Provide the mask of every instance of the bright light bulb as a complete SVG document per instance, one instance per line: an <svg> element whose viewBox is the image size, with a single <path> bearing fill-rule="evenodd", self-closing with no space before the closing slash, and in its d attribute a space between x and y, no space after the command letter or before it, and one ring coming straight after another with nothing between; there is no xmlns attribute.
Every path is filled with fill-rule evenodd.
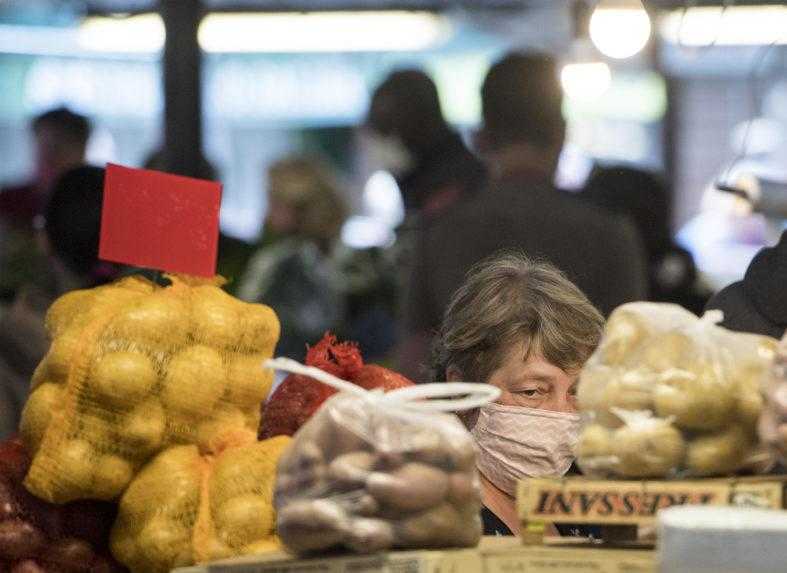
<svg viewBox="0 0 787 573"><path fill-rule="evenodd" d="M567 97L580 100L591 100L596 99L605 93L611 84L611 72L609 66L603 62L567 63L561 70L561 84Z"/></svg>
<svg viewBox="0 0 787 573"><path fill-rule="evenodd" d="M648 42L651 32L651 24L649 16L639 1L625 2L604 0L595 9L590 19L589 30L591 39L601 53L609 57L619 59L631 57L642 50Z"/></svg>

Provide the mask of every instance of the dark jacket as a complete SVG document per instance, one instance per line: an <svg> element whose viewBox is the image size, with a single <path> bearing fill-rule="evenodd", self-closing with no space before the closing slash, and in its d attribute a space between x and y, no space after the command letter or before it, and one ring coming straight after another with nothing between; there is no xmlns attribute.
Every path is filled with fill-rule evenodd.
<svg viewBox="0 0 787 573"><path fill-rule="evenodd" d="M716 309L723 311L724 319L721 325L731 330L755 333L781 338L787 328L787 231L784 231L777 246L762 249L753 259L746 272L744 279L730 285L719 292L709 302L705 310Z"/></svg>
<svg viewBox="0 0 787 573"><path fill-rule="evenodd" d="M549 261L563 271L606 316L620 304L647 298L647 276L643 251L639 237L629 221L587 204L570 195L548 187L523 185L489 189L455 208L423 230L417 244L408 292L404 306L405 327L409 333L433 332L440 326L443 312L456 288L463 283L465 273L475 263L503 249L521 249L530 257Z"/></svg>

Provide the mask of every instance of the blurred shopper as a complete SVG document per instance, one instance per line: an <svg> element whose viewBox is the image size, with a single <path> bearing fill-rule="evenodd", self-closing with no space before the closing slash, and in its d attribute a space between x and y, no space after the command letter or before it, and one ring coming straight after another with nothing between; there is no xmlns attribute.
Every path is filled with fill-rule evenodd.
<svg viewBox="0 0 787 573"><path fill-rule="evenodd" d="M20 285L35 279L41 271L43 256L36 248L34 237L34 226L37 219L43 214L53 182L64 172L83 163L91 129L89 119L63 107L53 109L35 117L30 125L34 140L34 172L28 182L0 190L0 300L10 303Z"/></svg>
<svg viewBox="0 0 787 573"><path fill-rule="evenodd" d="M494 256L474 267L450 301L434 344L431 367L433 381L453 381L472 380L497 386L503 392L497 401L463 416L478 446L478 460L483 506L484 535L509 535L520 532L515 502L517 482L522 478L563 476L571 469L574 461L573 448L578 436L580 419L577 412L576 389L579 371L600 341L603 318L578 288L551 264L531 261L521 253L513 252Z"/></svg>
<svg viewBox="0 0 787 573"><path fill-rule="evenodd" d="M672 236L670 225L671 210L669 193L664 182L656 175L640 169L626 166L598 167L593 170L580 197L597 206L627 217L634 223L643 241L647 257L650 301L678 303L696 314L701 315L711 293L699 283L698 274L693 258L689 252L676 244Z"/></svg>
<svg viewBox="0 0 787 573"><path fill-rule="evenodd" d="M13 303L0 322L0 440L16 430L33 371L48 349L48 342L44 328L44 318L47 308L58 296L72 289L93 287L110 281L118 276L118 267L98 260L98 252L104 176L102 168L82 166L65 172L53 185L48 202L43 212L43 233L39 233L38 239L50 262L50 272L20 289Z"/></svg>
<svg viewBox="0 0 787 573"><path fill-rule="evenodd" d="M756 333L781 338L787 328L787 231L783 231L779 243L773 247L762 249L753 259L746 272L744 279L728 286L715 295L708 303L707 310L716 309L723 311L724 315L722 326L736 331Z"/></svg>
<svg viewBox="0 0 787 573"><path fill-rule="evenodd" d="M562 96L554 60L547 55L512 53L495 63L486 76L482 89L483 126L478 135L477 144L492 179L488 187L476 198L458 206L424 231L419 238L404 309L405 338L401 347L400 368L413 379L420 378L416 369L425 362L430 337L439 326L444 310L467 270L475 263L502 248L520 248L530 257L550 261L566 274L605 315L622 303L647 298L647 277L642 247L635 229L625 220L584 203L574 197L556 190L552 184L565 133L565 123L561 113Z"/></svg>
<svg viewBox="0 0 787 573"><path fill-rule="evenodd" d="M484 166L466 147L459 134L450 127L443 116L436 86L429 76L419 70L407 69L393 72L377 87L373 95L367 121L371 159L394 176L401 191L406 212L410 216L418 214L427 218L435 216L457 201L477 191L484 177Z"/></svg>
<svg viewBox="0 0 787 573"><path fill-rule="evenodd" d="M346 210L338 184L325 165L309 157L290 157L277 162L270 167L268 174L268 204L262 246L252 257L238 288L238 296L244 300L264 303L275 309L281 322L281 335L276 354L301 360L305 358L306 345L318 341L327 329L336 330L343 320L344 305L339 280L335 252Z"/></svg>

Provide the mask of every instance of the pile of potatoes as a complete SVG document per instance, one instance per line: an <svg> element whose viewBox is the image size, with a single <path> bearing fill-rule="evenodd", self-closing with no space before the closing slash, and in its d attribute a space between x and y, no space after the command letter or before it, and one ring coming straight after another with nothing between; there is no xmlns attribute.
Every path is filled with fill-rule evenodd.
<svg viewBox="0 0 787 573"><path fill-rule="evenodd" d="M787 333L781 342L769 375L766 379L764 386L766 401L765 410L760 420L759 432L763 442L775 451L782 465L787 465Z"/></svg>
<svg viewBox="0 0 787 573"><path fill-rule="evenodd" d="M162 573L176 567L239 555L246 555L281 549L275 533L273 498L276 465L281 454L290 441L290 437L280 436L268 440L229 447L217 455L202 455L195 445L173 446L160 453L143 468L120 499L118 517L112 530L111 547L113 555L134 573Z"/></svg>
<svg viewBox="0 0 787 573"><path fill-rule="evenodd" d="M260 304L246 304L232 297L212 282L171 276L171 285L164 287L134 276L103 287L70 292L57 300L47 312L46 325L52 341L49 351L34 375L32 393L23 412L20 433L34 457L25 485L36 495L55 504L83 498L113 500L122 493L143 463L163 448L176 444L197 444L205 452L216 450L239 435L255 436L260 422L260 403L268 396L274 373L261 367L264 360L271 357L279 337L280 325L273 310Z"/></svg>
<svg viewBox="0 0 787 573"><path fill-rule="evenodd" d="M577 446L577 461L585 474L603 478L651 478L725 475L744 470L764 470L773 459L759 445L756 427L764 406L759 384L772 359L777 341L768 337L732 332L717 326L712 315L700 319L677 305L653 303L631 303L617 308L608 320L602 342L581 373L577 401L586 421Z"/></svg>
<svg viewBox="0 0 787 573"><path fill-rule="evenodd" d="M456 547L475 546L483 532L479 512L481 505L479 483L475 465L476 453L472 438L455 416L447 414L421 414L395 409L363 396L339 394L330 399L296 434L292 443L280 459L276 488L277 531L284 545L295 554L307 554L335 548L345 548L358 553L370 553L394 548Z"/></svg>

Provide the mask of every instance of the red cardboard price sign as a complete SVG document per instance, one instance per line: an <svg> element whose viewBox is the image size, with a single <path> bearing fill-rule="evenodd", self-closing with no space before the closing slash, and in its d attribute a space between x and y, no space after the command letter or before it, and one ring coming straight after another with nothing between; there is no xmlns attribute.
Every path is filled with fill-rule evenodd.
<svg viewBox="0 0 787 573"><path fill-rule="evenodd" d="M108 164L105 177L99 253L101 259L130 265L207 277L215 275L219 224L221 187L219 183L163 173Z"/></svg>

